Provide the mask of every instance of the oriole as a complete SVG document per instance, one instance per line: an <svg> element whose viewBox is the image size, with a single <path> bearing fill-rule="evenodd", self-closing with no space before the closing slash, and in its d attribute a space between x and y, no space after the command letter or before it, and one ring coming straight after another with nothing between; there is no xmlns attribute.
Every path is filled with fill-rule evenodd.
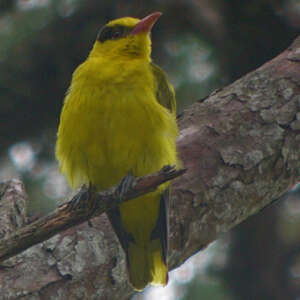
<svg viewBox="0 0 300 300"><path fill-rule="evenodd" d="M151 61L151 45L150 32L153 25L160 16L160 11L141 19L126 17L110 21L99 33L89 56L74 72L71 84L66 96L61 114L56 149L56 156L59 162L60 169L66 176L71 187L75 188L82 184L92 184L99 192L116 184L130 172L136 176L143 176L157 171L166 165L177 165L177 158L175 141L178 133L176 121L176 107L174 90L163 71ZM168 280L167 253L167 212L169 183L160 186L156 191L127 202L109 212L108 216L125 252L130 283L137 290L143 290L148 283L156 285L166 285Z"/></svg>

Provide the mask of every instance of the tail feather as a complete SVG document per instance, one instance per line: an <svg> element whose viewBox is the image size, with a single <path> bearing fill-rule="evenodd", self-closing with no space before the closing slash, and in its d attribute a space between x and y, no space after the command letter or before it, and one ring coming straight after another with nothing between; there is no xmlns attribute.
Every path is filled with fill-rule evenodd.
<svg viewBox="0 0 300 300"><path fill-rule="evenodd" d="M127 257L128 261L127 263L128 267L129 279L133 287L137 290L143 290L149 282L154 285L166 285L168 280L168 270L162 254L162 248L159 240L151 240L148 244L144 245L140 245L135 243L130 243Z"/></svg>
<svg viewBox="0 0 300 300"><path fill-rule="evenodd" d="M166 285L168 281L167 254L168 225L167 218L168 199L169 193L168 188L162 195L148 195L122 204L120 208L115 208L109 211L107 214L126 254L127 268L130 281L134 289L141 291L145 288L147 284L158 285Z"/></svg>
<svg viewBox="0 0 300 300"><path fill-rule="evenodd" d="M168 268L165 259L165 257L163 249L161 245L161 241L159 240L152 240L150 246L152 246L150 252L150 258L151 264L150 268L152 276L151 280L151 284L154 285L166 285L168 282Z"/></svg>

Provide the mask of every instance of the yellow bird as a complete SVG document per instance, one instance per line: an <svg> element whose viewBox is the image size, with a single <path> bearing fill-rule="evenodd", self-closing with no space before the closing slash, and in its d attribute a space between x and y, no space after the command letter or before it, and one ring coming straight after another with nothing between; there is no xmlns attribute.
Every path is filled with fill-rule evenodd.
<svg viewBox="0 0 300 300"><path fill-rule="evenodd" d="M174 91L162 70L151 62L151 45L150 30L162 13L156 12L140 20L135 18L125 17L111 21L102 28L87 59L75 70L70 87L66 95L60 119L56 149L56 156L59 162L60 169L66 176L72 188L76 188L82 184L91 184L99 191L106 189L120 182L129 172L136 176L143 176L157 171L166 165L177 165L177 159L175 142L178 131L176 120L176 107ZM148 283L155 285L166 285L168 280L167 253L167 212L169 183L160 186L156 191L127 202L107 214L126 254L127 267L130 281L135 290L143 290Z"/></svg>

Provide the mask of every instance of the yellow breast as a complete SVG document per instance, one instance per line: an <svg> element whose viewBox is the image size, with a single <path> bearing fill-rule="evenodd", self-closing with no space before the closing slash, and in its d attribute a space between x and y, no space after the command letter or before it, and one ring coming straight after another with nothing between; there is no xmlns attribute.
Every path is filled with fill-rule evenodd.
<svg viewBox="0 0 300 300"><path fill-rule="evenodd" d="M155 97L155 87L153 75L148 63L137 60L129 63L105 63L100 60L91 58L79 67L74 74L71 86L65 102L61 117L57 143L56 153L62 172L66 174L71 186L76 187L81 184L91 182L100 189L105 189L117 183L130 171L137 176L145 175L156 171L165 165L176 163L175 139L177 134L177 126L174 116L165 108L158 103Z"/></svg>

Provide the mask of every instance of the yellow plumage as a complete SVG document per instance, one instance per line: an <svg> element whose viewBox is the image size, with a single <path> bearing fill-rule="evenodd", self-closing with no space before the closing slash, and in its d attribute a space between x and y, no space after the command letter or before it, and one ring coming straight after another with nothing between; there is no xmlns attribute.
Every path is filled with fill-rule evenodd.
<svg viewBox="0 0 300 300"><path fill-rule="evenodd" d="M72 82L66 97L61 115L56 150L56 155L59 162L61 171L65 173L72 189L84 183L93 184L100 191L116 184L131 171L136 176L143 176L157 171L166 165L173 165L177 163L175 143L178 130L176 126L174 97L172 87L167 83L165 76L159 68L150 62L151 44L148 32L129 33L136 27L140 20L128 17L116 20L107 24L98 38L87 60L77 68L73 75ZM121 205L116 214L110 217L127 256L127 262L130 280L133 286L140 291L148 283L165 285L167 281L167 268L162 243L153 232L159 217L162 195L168 184L164 184L156 191ZM163 103L157 99L164 79L165 95L169 95L170 99ZM122 37L110 38L116 28L125 32ZM117 227L121 225L121 232L117 230L113 220L119 214Z"/></svg>

